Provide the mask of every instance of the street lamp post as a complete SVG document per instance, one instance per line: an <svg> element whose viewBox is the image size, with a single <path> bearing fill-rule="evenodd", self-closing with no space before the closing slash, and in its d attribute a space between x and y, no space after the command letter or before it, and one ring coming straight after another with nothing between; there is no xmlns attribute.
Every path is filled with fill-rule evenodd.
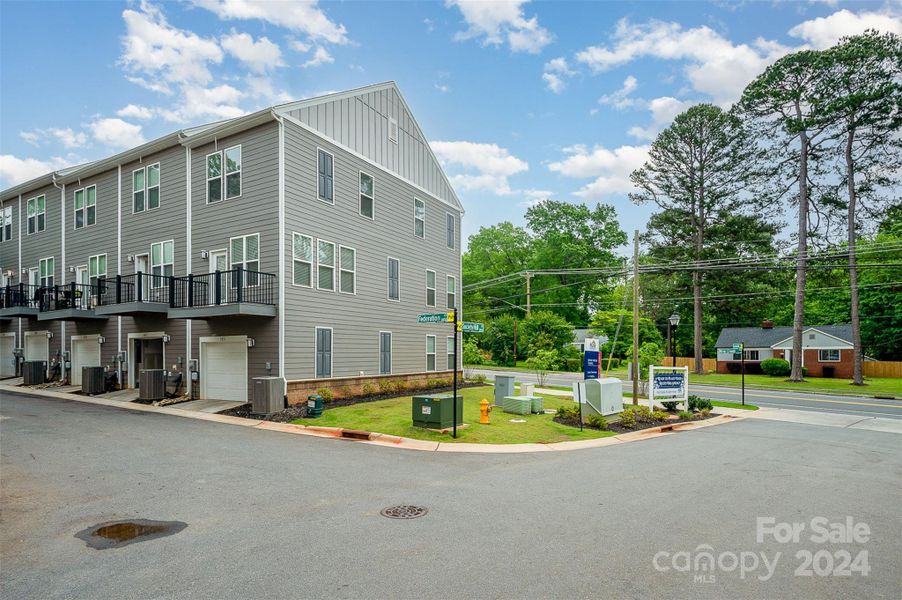
<svg viewBox="0 0 902 600"><path fill-rule="evenodd" d="M672 359L672 366L676 367L676 359L674 349L675 343L674 336L674 332L680 321L680 317L675 311L668 319L668 331L669 349Z"/></svg>

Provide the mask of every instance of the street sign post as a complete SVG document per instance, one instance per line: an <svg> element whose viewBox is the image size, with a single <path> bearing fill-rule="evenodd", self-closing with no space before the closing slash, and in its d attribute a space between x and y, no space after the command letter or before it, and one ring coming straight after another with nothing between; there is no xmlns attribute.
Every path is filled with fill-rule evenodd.
<svg viewBox="0 0 902 600"><path fill-rule="evenodd" d="M461 331L465 333L484 333L485 327L483 323L473 322L463 322L462 325Z"/></svg>
<svg viewBox="0 0 902 600"><path fill-rule="evenodd" d="M437 323L450 322L450 319L448 317L449 314L453 315L453 313L424 313L418 315L417 322L421 324L428 323Z"/></svg>

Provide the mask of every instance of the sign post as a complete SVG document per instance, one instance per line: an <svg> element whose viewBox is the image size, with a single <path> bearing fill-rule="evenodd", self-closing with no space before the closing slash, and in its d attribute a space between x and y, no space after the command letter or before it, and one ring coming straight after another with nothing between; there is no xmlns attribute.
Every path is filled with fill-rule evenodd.
<svg viewBox="0 0 902 600"><path fill-rule="evenodd" d="M449 320L451 320L454 339L453 350L454 357L453 374L453 400L452 404L453 414L453 431L452 435L456 440L457 426L457 404L458 400L457 396L458 352L458 332L460 331L462 324L458 322L458 310L456 306L452 313L448 313Z"/></svg>
<svg viewBox="0 0 902 600"><path fill-rule="evenodd" d="M688 410L688 367L662 367L651 365L649 369L649 408L654 411L654 402L656 398L668 398L684 403L684 409Z"/></svg>
<svg viewBox="0 0 902 600"><path fill-rule="evenodd" d="M733 343L732 350L734 354L738 352L740 354L741 372L741 402L744 407L745 404L744 400L745 396L745 388L744 384L745 366L745 362L744 343Z"/></svg>

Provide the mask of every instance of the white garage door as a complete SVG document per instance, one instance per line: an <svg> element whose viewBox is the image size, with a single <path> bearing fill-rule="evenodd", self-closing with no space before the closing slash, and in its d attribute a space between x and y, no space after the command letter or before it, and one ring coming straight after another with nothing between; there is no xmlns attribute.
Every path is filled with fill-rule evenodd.
<svg viewBox="0 0 902 600"><path fill-rule="evenodd" d="M15 345L15 335L5 335L0 337L0 377L6 378L15 376L16 371L15 358L13 352Z"/></svg>
<svg viewBox="0 0 902 600"><path fill-rule="evenodd" d="M202 354L201 376L202 396L207 399L224 400L247 402L247 343L244 339L235 341L202 341L201 356Z"/></svg>
<svg viewBox="0 0 902 600"><path fill-rule="evenodd" d="M35 332L25 336L25 361L36 360L40 360L49 361L49 340L47 336L47 332Z"/></svg>
<svg viewBox="0 0 902 600"><path fill-rule="evenodd" d="M73 339L71 342L71 379L73 385L82 385L82 367L89 366L101 366L101 346L95 336L87 339Z"/></svg>

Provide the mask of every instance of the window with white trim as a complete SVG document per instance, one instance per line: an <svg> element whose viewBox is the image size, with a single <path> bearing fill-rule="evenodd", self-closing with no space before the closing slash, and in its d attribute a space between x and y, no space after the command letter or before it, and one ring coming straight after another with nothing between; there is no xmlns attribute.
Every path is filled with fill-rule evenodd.
<svg viewBox="0 0 902 600"><path fill-rule="evenodd" d="M446 213L446 243L447 247L452 249L455 248L455 244L456 236L455 232L456 228L456 223L454 215L450 213Z"/></svg>
<svg viewBox="0 0 902 600"><path fill-rule="evenodd" d="M426 335L426 371L436 371L436 335Z"/></svg>
<svg viewBox="0 0 902 600"><path fill-rule="evenodd" d="M447 361L446 368L449 370L454 370L455 366L454 361L454 336L450 336L446 338L446 349Z"/></svg>
<svg viewBox="0 0 902 600"><path fill-rule="evenodd" d="M206 159L207 203L216 203L224 198L228 199L237 197L241 195L242 181L242 149L240 144L207 155Z"/></svg>
<svg viewBox="0 0 902 600"><path fill-rule="evenodd" d="M374 178L366 173L361 171L359 174L359 214L370 219L374 219Z"/></svg>
<svg viewBox="0 0 902 600"><path fill-rule="evenodd" d="M222 200L222 189L223 185L222 170L222 157L220 151L207 155L206 160L207 192L207 203L214 203Z"/></svg>
<svg viewBox="0 0 902 600"><path fill-rule="evenodd" d="M107 270L107 255L105 254L89 256L88 269L89 282L92 287L97 285L99 278L106 276Z"/></svg>
<svg viewBox="0 0 902 600"><path fill-rule="evenodd" d="M317 285L318 289L333 291L335 290L335 244L324 240L317 240Z"/></svg>
<svg viewBox="0 0 902 600"><path fill-rule="evenodd" d="M305 287L312 287L313 259L313 241L311 237L295 233L293 235L293 284Z"/></svg>
<svg viewBox="0 0 902 600"><path fill-rule="evenodd" d="M334 189L333 168L334 156L322 149L318 149L318 165L317 169L318 173L318 198L323 201L334 204Z"/></svg>
<svg viewBox="0 0 902 600"><path fill-rule="evenodd" d="M400 263L399 259L388 257L388 300L400 301Z"/></svg>
<svg viewBox="0 0 902 600"><path fill-rule="evenodd" d="M0 215L0 241L12 240L12 218L13 220L12 206L7 206L2 208L2 215Z"/></svg>
<svg viewBox="0 0 902 600"><path fill-rule="evenodd" d="M356 250L345 246L339 246L339 292L352 294L356 293Z"/></svg>
<svg viewBox="0 0 902 600"><path fill-rule="evenodd" d="M46 223L45 216L45 211L46 207L45 196L41 195L27 200L27 234L33 234L39 232L44 231Z"/></svg>
<svg viewBox="0 0 902 600"><path fill-rule="evenodd" d="M380 332L380 374L391 374L392 370L392 332Z"/></svg>
<svg viewBox="0 0 902 600"><path fill-rule="evenodd" d="M168 286L169 278L173 275L174 261L174 243L171 239L170 241L159 242L151 245L151 272L153 276L152 283L152 288L162 288Z"/></svg>
<svg viewBox="0 0 902 600"><path fill-rule="evenodd" d="M819 362L836 362L840 361L840 349L820 349L819 352Z"/></svg>
<svg viewBox="0 0 902 600"><path fill-rule="evenodd" d="M54 283L54 276L55 264L54 257L50 257L48 258L40 259L38 272L39 276L38 285L42 287L53 287Z"/></svg>
<svg viewBox="0 0 902 600"><path fill-rule="evenodd" d="M160 164L156 163L133 171L133 212L137 213L158 208L160 205Z"/></svg>
<svg viewBox="0 0 902 600"><path fill-rule="evenodd" d="M431 270L426 270L426 306L432 307L436 306L436 272Z"/></svg>
<svg viewBox="0 0 902 600"><path fill-rule="evenodd" d="M258 285L260 267L259 240L259 233L230 238L230 267L233 271L239 268L243 269L244 285L249 286ZM232 287L238 287L238 277L232 276Z"/></svg>
<svg viewBox="0 0 902 600"><path fill-rule="evenodd" d="M416 237L425 239L425 227L426 209L425 202L417 198L414 198L414 233Z"/></svg>
<svg viewBox="0 0 902 600"><path fill-rule="evenodd" d="M456 277L448 275L446 283L447 297L447 308L452 309L456 307Z"/></svg>
<svg viewBox="0 0 902 600"><path fill-rule="evenodd" d="M76 191L75 190L73 207L74 213L74 228L77 229L96 224L96 186L90 186Z"/></svg>

